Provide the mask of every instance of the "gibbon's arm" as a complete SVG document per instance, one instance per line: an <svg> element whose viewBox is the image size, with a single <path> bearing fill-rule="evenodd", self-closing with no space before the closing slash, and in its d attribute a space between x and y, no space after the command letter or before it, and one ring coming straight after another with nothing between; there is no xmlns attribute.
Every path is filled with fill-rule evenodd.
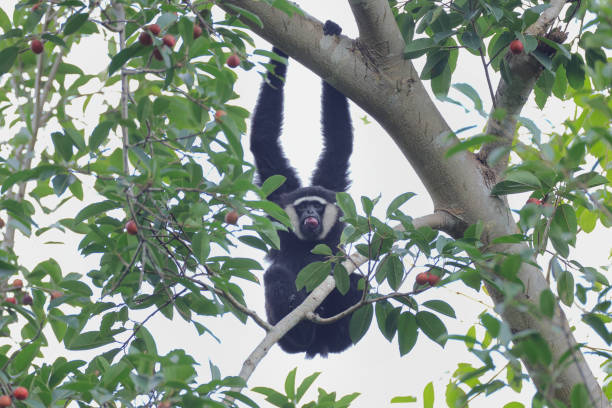
<svg viewBox="0 0 612 408"><path fill-rule="evenodd" d="M290 165L283 152L279 139L281 132L283 117L283 94L284 80L286 76L286 64L271 59L270 63L274 66L274 73L268 72L266 81L262 84L252 121L250 148L254 156L258 175L258 182L260 186L268 177L278 174L286 177L286 182L270 195L268 199L274 201L280 194L295 190L301 186L295 171ZM273 48L273 52L283 57L288 56L277 48Z"/></svg>
<svg viewBox="0 0 612 408"><path fill-rule="evenodd" d="M322 103L322 123L324 142L323 152L320 157L315 171L312 177L312 184L321 186L333 191L346 191L350 185L350 181L348 173L349 159L352 152L353 137L351 120L347 97L323 80ZM342 28L335 23L328 20L323 27L324 35L339 35Z"/></svg>

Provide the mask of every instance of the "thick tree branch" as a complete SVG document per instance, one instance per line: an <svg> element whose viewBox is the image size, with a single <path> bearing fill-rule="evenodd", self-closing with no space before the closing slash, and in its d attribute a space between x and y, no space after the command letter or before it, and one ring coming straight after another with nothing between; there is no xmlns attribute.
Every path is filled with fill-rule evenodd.
<svg viewBox="0 0 612 408"><path fill-rule="evenodd" d="M508 65L513 80L509 84L501 78L496 92L494 105L505 110L505 116L500 120L496 119L491 115L486 126L486 133L497 136L499 140L485 145L478 154L481 161L486 162L490 154L497 149L505 149L504 154L494 163L489 163L498 177L507 166L511 147L514 138L517 122L521 111L528 99L543 69L540 63L531 55L523 53L516 55L508 52L504 58ZM535 23L526 30L525 34L540 37L545 35L550 26L559 15L562 7L566 4L566 0L552 0L549 8L545 10Z"/></svg>

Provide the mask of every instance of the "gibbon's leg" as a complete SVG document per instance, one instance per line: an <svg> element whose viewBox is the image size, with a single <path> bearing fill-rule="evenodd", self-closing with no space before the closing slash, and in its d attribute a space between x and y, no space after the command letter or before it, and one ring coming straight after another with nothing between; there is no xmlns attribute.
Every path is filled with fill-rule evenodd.
<svg viewBox="0 0 612 408"><path fill-rule="evenodd" d="M286 74L286 65L271 58L270 63L273 67L273 71L266 74L267 81L263 81L255 108L251 124L251 136L250 147L254 156L260 185L269 177L278 174L286 177L285 183L267 198L273 201L282 193L292 191L300 187L300 182L295 171L290 165L283 152L279 139L281 132L283 117L283 91ZM288 56L277 48L273 48L274 52L283 58Z"/></svg>
<svg viewBox="0 0 612 408"><path fill-rule="evenodd" d="M351 119L347 97L323 80L322 103L322 123L324 142L324 148L312 178L312 184L321 186L337 192L347 190L350 185L350 180L348 175L349 159L352 152L353 138ZM336 24L328 20L325 24L323 30L325 35L339 35L342 29Z"/></svg>
<svg viewBox="0 0 612 408"><path fill-rule="evenodd" d="M276 265L272 265L264 275L264 279L266 310L269 323L274 325L299 305L300 305L307 295L305 290L297 292L295 284L295 276L283 267ZM299 323L283 336L279 342L280 347L285 351L289 353L293 353L304 352L312 342L315 334L315 325L311 322L304 320Z"/></svg>

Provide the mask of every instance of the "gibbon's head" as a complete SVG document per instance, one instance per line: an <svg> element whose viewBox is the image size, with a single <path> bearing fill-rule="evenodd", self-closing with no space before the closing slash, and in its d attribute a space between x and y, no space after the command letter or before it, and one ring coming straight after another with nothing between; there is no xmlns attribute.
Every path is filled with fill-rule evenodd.
<svg viewBox="0 0 612 408"><path fill-rule="evenodd" d="M290 218L293 227L293 231L298 238L305 241L312 241L323 240L338 221L341 214L340 210L335 204L335 192L319 187L311 187L301 188L287 194L283 198L284 209Z"/></svg>

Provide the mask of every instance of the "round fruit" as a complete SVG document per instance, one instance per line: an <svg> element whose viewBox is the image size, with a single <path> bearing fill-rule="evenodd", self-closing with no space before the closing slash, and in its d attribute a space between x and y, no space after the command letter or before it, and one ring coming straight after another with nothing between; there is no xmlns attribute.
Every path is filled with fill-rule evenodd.
<svg viewBox="0 0 612 408"><path fill-rule="evenodd" d="M424 285L429 282L428 277L428 273L422 272L416 275L416 283L419 285Z"/></svg>
<svg viewBox="0 0 612 408"><path fill-rule="evenodd" d="M159 25L157 24L151 24L146 27L150 32L156 36L161 32L161 29Z"/></svg>
<svg viewBox="0 0 612 408"><path fill-rule="evenodd" d="M39 54L43 52L43 44L40 40L36 39L32 40L30 45L31 49L35 54Z"/></svg>
<svg viewBox="0 0 612 408"><path fill-rule="evenodd" d="M171 401L163 401L158 404L158 408L171 408L172 406L170 402Z"/></svg>
<svg viewBox="0 0 612 408"><path fill-rule="evenodd" d="M173 48L176 42L176 41L173 35L169 34L165 34L162 40L164 44L170 48Z"/></svg>
<svg viewBox="0 0 612 408"><path fill-rule="evenodd" d="M14 297L9 297L5 298L5 300L8 304L9 303L16 304L17 302L16 303L16 298Z"/></svg>
<svg viewBox="0 0 612 408"><path fill-rule="evenodd" d="M203 30L202 29L199 25L195 24L193 30L193 38L195 39L201 36Z"/></svg>
<svg viewBox="0 0 612 408"><path fill-rule="evenodd" d="M519 54L523 52L524 48L524 47L521 41L517 39L515 40L513 40L510 44L510 49L513 54Z"/></svg>
<svg viewBox="0 0 612 408"><path fill-rule="evenodd" d="M26 293L22 298L22 299L21 303L24 305L32 305L33 301L33 299L30 295Z"/></svg>
<svg viewBox="0 0 612 408"><path fill-rule="evenodd" d="M31 11L35 11L40 7L41 3L42 2L37 2L39 3L34 4L31 9Z"/></svg>
<svg viewBox="0 0 612 408"><path fill-rule="evenodd" d="M153 57L158 60L161 61L163 60L163 57L159 49L155 48L153 52Z"/></svg>
<svg viewBox="0 0 612 408"><path fill-rule="evenodd" d="M240 59L238 55L236 54L232 54L227 60L226 62L227 64L230 68L234 68L240 65Z"/></svg>
<svg viewBox="0 0 612 408"><path fill-rule="evenodd" d="M52 291L50 294L52 300L56 299L63 296L63 292L59 291Z"/></svg>
<svg viewBox="0 0 612 408"><path fill-rule="evenodd" d="M15 388L13 392L13 396L18 400L25 400L28 396L28 390L24 387L20 386L16 388Z"/></svg>
<svg viewBox="0 0 612 408"><path fill-rule="evenodd" d="M542 201L536 198L532 197L527 200L527 204L531 204L542 205Z"/></svg>
<svg viewBox="0 0 612 408"><path fill-rule="evenodd" d="M438 275L428 272L427 275L428 275L427 278L428 282L431 286L435 286L440 281L440 277Z"/></svg>
<svg viewBox="0 0 612 408"><path fill-rule="evenodd" d="M125 224L125 228L128 234L132 235L136 235L138 231L138 228L134 220L130 220Z"/></svg>
<svg viewBox="0 0 612 408"><path fill-rule="evenodd" d="M147 46L148 46L152 45L153 41L152 37L146 32L142 32L139 36L139 41L142 45Z"/></svg>
<svg viewBox="0 0 612 408"><path fill-rule="evenodd" d="M239 214L234 210L233 210L225 214L225 222L229 224L235 225L236 224L239 217Z"/></svg>
<svg viewBox="0 0 612 408"><path fill-rule="evenodd" d="M215 119L216 121L220 121L222 117L226 116L227 113L225 111L221 110L217 110L215 114Z"/></svg>
<svg viewBox="0 0 612 408"><path fill-rule="evenodd" d="M10 406L11 404L11 400L10 396L6 395L2 395L1 397L0 395L0 408L5 408Z"/></svg>
<svg viewBox="0 0 612 408"><path fill-rule="evenodd" d="M20 279L15 279L11 284L11 286L15 289L21 289L23 286L23 281Z"/></svg>

